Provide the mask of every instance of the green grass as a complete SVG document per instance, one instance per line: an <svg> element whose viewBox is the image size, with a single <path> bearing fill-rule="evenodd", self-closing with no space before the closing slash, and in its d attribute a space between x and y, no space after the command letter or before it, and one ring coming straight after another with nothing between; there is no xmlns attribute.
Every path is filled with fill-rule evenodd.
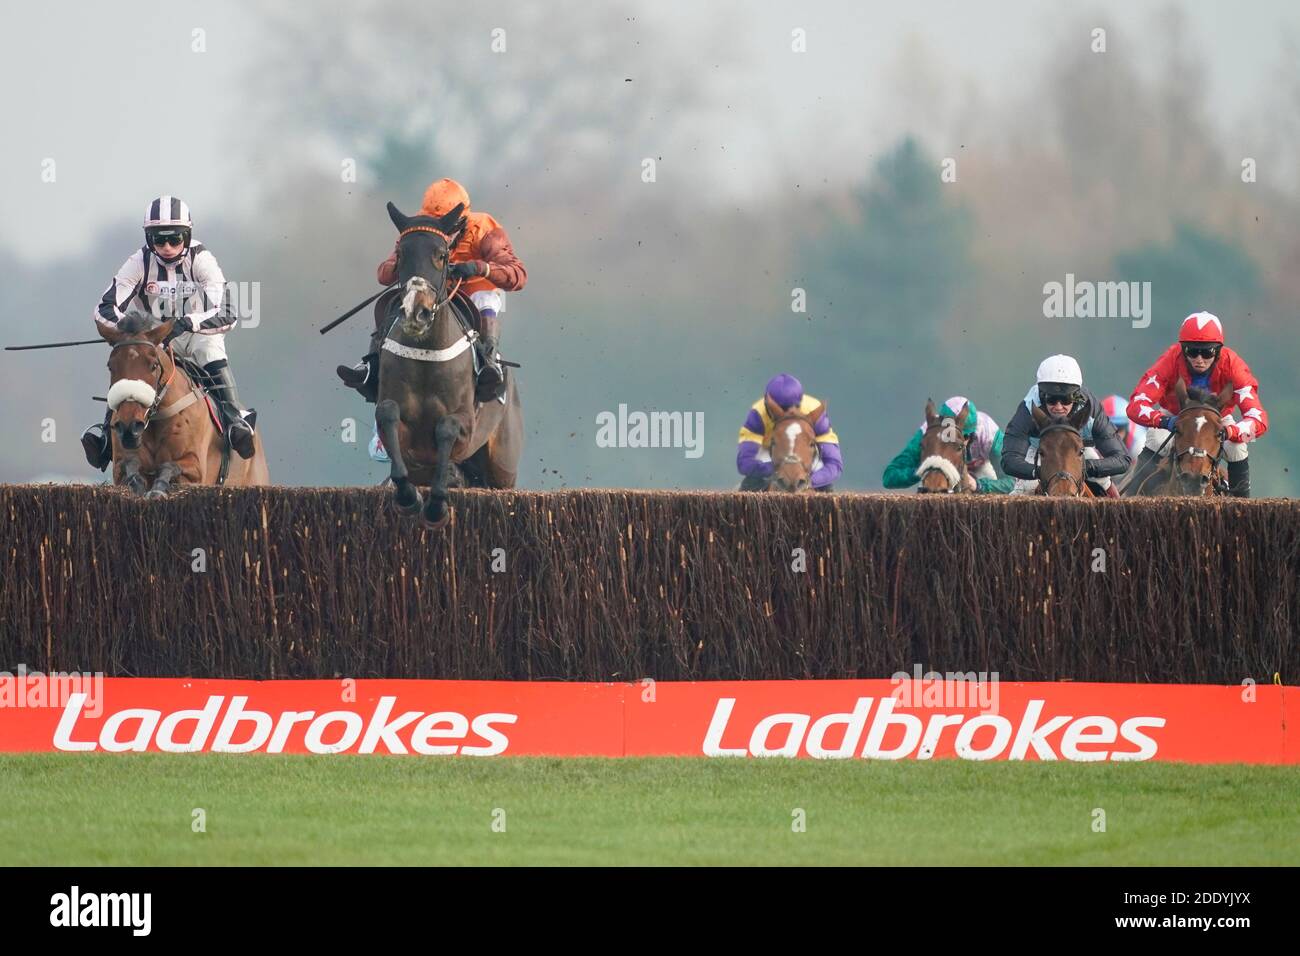
<svg viewBox="0 0 1300 956"><path fill-rule="evenodd" d="M118 865L329 864L739 864L1248 865L1300 863L1300 767L1197 766L1159 763L1119 764L816 761L790 760L304 757L252 755L38 755L0 755L0 864ZM206 833L191 832L193 808L206 810ZM806 811L806 833L791 832L794 808ZM1106 812L1106 833L1092 832L1094 807ZM495 808L504 809L506 832L492 832Z"/></svg>

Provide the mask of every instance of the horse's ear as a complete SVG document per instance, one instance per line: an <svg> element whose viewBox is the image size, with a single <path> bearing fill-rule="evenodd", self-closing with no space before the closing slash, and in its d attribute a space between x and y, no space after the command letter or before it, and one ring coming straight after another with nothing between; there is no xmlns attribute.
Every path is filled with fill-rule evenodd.
<svg viewBox="0 0 1300 956"><path fill-rule="evenodd" d="M125 333L113 326L95 321L95 325L101 337L111 344L115 344L125 337Z"/></svg>
<svg viewBox="0 0 1300 956"><path fill-rule="evenodd" d="M1072 411L1067 420L1070 425L1077 429L1081 429L1088 419L1090 409L1089 405L1084 404L1079 406Z"/></svg>
<svg viewBox="0 0 1300 956"><path fill-rule="evenodd" d="M1187 388L1180 376L1175 383L1175 395L1179 401L1180 406L1186 404L1188 395Z"/></svg>
<svg viewBox="0 0 1300 956"><path fill-rule="evenodd" d="M765 394L764 399L765 406L769 416L774 421L779 418L784 414L784 410L773 400L771 396Z"/></svg>
<svg viewBox="0 0 1300 956"><path fill-rule="evenodd" d="M175 324L175 319L168 319L148 330L142 333L144 338L155 345L160 345L168 336L171 332Z"/></svg>
<svg viewBox="0 0 1300 956"><path fill-rule="evenodd" d="M822 402L808 413L806 417L809 422L815 426L818 421L822 418L826 411L826 403Z"/></svg>
<svg viewBox="0 0 1300 956"><path fill-rule="evenodd" d="M933 426L938 417L936 409L932 399L927 399L927 403L925 407L925 417L927 424L927 428Z"/></svg>
<svg viewBox="0 0 1300 956"><path fill-rule="evenodd" d="M1231 382L1227 382L1217 397L1216 404L1219 410L1228 407L1233 401L1234 390Z"/></svg>
<svg viewBox="0 0 1300 956"><path fill-rule="evenodd" d="M1040 427L1044 427L1049 424L1051 419L1043 409L1036 404L1031 404L1031 416L1036 425Z"/></svg>
<svg viewBox="0 0 1300 956"><path fill-rule="evenodd" d="M971 407L969 401L963 408L962 412L956 419L956 423L958 430L964 434L966 426L969 421Z"/></svg>
<svg viewBox="0 0 1300 956"><path fill-rule="evenodd" d="M387 203L387 210L391 220L395 226L400 231L405 230L409 222L409 218L400 212L391 201Z"/></svg>

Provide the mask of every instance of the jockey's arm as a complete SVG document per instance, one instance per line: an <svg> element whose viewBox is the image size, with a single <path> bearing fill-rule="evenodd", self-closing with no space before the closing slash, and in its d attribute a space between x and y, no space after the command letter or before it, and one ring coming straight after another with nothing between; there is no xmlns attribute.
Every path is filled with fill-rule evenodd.
<svg viewBox="0 0 1300 956"><path fill-rule="evenodd" d="M1234 390L1234 399L1238 410L1237 421L1227 427L1229 441L1247 442L1257 440L1268 430L1268 416L1258 397L1258 381L1245 361L1235 354L1229 371L1231 384Z"/></svg>
<svg viewBox="0 0 1300 956"><path fill-rule="evenodd" d="M380 285L387 286L392 285L397 279L397 260L398 256L396 246L391 255L378 265L377 274L377 278Z"/></svg>
<svg viewBox="0 0 1300 956"><path fill-rule="evenodd" d="M1133 390L1126 411L1130 420L1145 427L1163 427L1162 422L1169 413L1160 403L1169 392L1177 375L1176 363L1181 360L1179 346L1176 344L1166 351L1153 366L1146 371Z"/></svg>
<svg viewBox="0 0 1300 956"><path fill-rule="evenodd" d="M487 233L479 243L479 256L490 267L486 278L498 288L504 291L521 291L527 282L527 273L523 264L516 255L509 238L504 228L498 227Z"/></svg>
<svg viewBox="0 0 1300 956"><path fill-rule="evenodd" d="M989 478L985 477L977 478L977 493L1008 494L1014 489L1016 479L1007 476L996 478ZM990 452L990 467L1001 461L1005 439L1003 430L998 429L995 439Z"/></svg>
<svg viewBox="0 0 1300 956"><path fill-rule="evenodd" d="M773 473L774 467L772 461L760 461L757 457L764 440L762 419L755 409L751 409L739 433L737 457L736 461L738 473L747 476L768 477Z"/></svg>
<svg viewBox="0 0 1300 956"><path fill-rule="evenodd" d="M192 330L205 334L225 333L235 325L236 317L232 310L223 308L225 292L225 278L213 254L205 249L194 256L194 280L199 287L198 308L187 315Z"/></svg>
<svg viewBox="0 0 1300 956"><path fill-rule="evenodd" d="M106 289L93 314L94 320L101 325L111 327L116 325L124 316L127 308L140 291L144 282L144 266L141 253L137 252L126 260Z"/></svg>
<svg viewBox="0 0 1300 956"><path fill-rule="evenodd" d="M1097 409L1092 425L1092 438L1094 447L1101 457L1097 459L1084 459L1085 477L1092 479L1119 476L1127 472L1132 463L1132 458L1101 404L1097 402Z"/></svg>
<svg viewBox="0 0 1300 956"><path fill-rule="evenodd" d="M1027 461L1030 430L1033 426L1032 416L1022 400L1004 431L1003 449L1001 459L1002 470L1005 475L1024 480L1032 480L1038 478L1037 464Z"/></svg>
<svg viewBox="0 0 1300 956"><path fill-rule="evenodd" d="M920 453L922 437L922 431L918 428L913 434L907 445L889 462L884 471L882 479L883 486L887 489L901 489L909 487L919 480L916 471L920 464Z"/></svg>
<svg viewBox="0 0 1300 956"><path fill-rule="evenodd" d="M814 431L821 464L813 470L809 480L812 488L820 488L832 484L841 476L843 469L842 456L838 441L838 437L833 430L828 413L824 413L814 425Z"/></svg>

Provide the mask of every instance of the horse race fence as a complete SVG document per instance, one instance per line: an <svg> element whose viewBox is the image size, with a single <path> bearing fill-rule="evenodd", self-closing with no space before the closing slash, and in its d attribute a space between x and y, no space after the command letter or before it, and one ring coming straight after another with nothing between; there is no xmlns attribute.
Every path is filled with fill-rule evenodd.
<svg viewBox="0 0 1300 956"><path fill-rule="evenodd" d="M170 499L149 502L103 486L0 485L0 663L119 676L629 680L691 680L885 677L920 666L942 672L997 672L1003 680L1214 682L1293 680L1300 667L1300 503L1281 500L1065 500L983 496L793 495L615 490L452 492L453 522L434 532L392 511L388 489L190 489Z"/></svg>

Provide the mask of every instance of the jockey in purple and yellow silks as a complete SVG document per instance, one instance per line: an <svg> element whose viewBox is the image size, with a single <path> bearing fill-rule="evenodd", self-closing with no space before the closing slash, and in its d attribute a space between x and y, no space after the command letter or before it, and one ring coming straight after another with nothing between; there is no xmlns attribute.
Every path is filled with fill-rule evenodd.
<svg viewBox="0 0 1300 956"><path fill-rule="evenodd" d="M740 490L758 490L766 487L775 469L767 448L772 435L774 422L767 408L767 398L784 410L796 408L801 412L810 413L822 404L813 396L805 394L801 383L790 374L778 374L767 383L764 397L753 404L739 433L737 468L744 477ZM829 491L842 472L843 466L838 440L827 413L823 413L813 425L818 455L809 479L814 491Z"/></svg>

